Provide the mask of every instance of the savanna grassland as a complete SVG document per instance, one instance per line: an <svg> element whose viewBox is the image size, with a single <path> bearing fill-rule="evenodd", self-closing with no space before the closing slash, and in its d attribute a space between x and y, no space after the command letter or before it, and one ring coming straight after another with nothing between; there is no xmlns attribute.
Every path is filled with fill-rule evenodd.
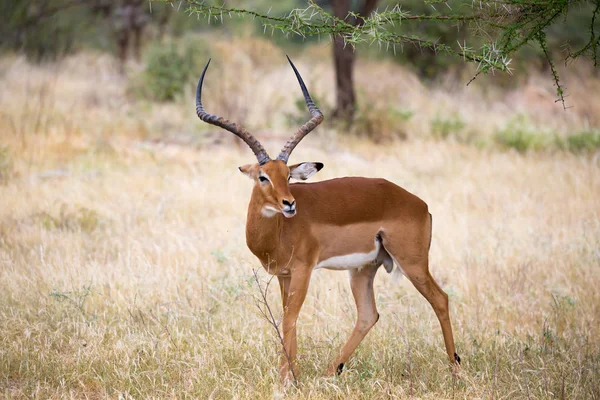
<svg viewBox="0 0 600 400"><path fill-rule="evenodd" d="M142 67L132 63L123 77L112 56L85 52L57 62L33 66L17 55L0 59L0 390L4 398L272 398L327 399L332 398L599 399L600 393L600 160L592 139L600 123L600 82L586 75L584 64L574 73L565 72L573 108L566 111L553 101L551 80L535 75L506 90L487 88L483 77L467 89L457 76L435 86L424 86L409 70L385 61L359 61L357 77L362 108L353 127L325 123L300 144L289 162L322 161L326 166L314 179L359 175L387 178L426 200L434 217L431 272L450 297L451 314L462 370L454 380L448 367L439 324L429 304L400 273L379 273L374 284L381 318L354 355L341 377L326 379L321 376L352 329L355 311L345 272L315 271L299 321L299 384L285 390L278 385L278 338L259 310L261 294L252 274L257 268L263 289L269 280L245 245L245 215L252 184L235 167L255 161L250 151L233 140L230 133L203 124L194 116L193 81L182 97L166 104L139 99L135 79ZM309 113L294 105L301 93L282 52L261 41L215 42L212 67L207 77L205 103L207 110L245 123L273 154ZM315 47L294 58L312 93L326 111L333 103L333 80L328 48ZM277 283L268 286L267 299L277 318L282 316Z"/></svg>

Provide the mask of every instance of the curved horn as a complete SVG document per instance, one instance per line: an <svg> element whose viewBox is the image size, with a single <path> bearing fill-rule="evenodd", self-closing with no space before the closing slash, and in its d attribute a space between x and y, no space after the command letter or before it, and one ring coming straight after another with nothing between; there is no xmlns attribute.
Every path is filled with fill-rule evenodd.
<svg viewBox="0 0 600 400"><path fill-rule="evenodd" d="M308 91L298 71L288 56L286 56L289 62L292 67L300 85L303 94L308 108L312 116L310 120L300 127L296 133L292 136L284 146L277 158L287 163L289 156L298 143L309 133L314 129L323 121L324 117L322 113L314 103L310 96Z"/></svg>
<svg viewBox="0 0 600 400"><path fill-rule="evenodd" d="M201 94L204 77L211 60L209 60L204 69L199 80L196 93L196 111L199 118L205 122L225 129L231 132L243 140L255 154L260 165L264 164L271 159L259 141L243 127L239 124L233 123L221 117L211 114L206 113L201 101Z"/></svg>

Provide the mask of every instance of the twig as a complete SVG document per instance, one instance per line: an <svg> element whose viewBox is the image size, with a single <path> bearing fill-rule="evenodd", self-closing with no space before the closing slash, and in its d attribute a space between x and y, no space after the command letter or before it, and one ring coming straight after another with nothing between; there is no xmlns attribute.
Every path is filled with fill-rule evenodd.
<svg viewBox="0 0 600 400"><path fill-rule="evenodd" d="M271 326L272 325L276 333L287 361L289 368L291 372L294 384L298 383L297 382L297 378L294 371L290 357L285 346L283 337L279 328L279 326L273 314L270 306L267 299L267 291L271 281L274 277L274 275L270 278L264 290L261 285L258 276L257 270L253 269L252 270L255 281L257 285L262 298L257 306L262 314ZM260 305L261 303L264 308L263 310Z"/></svg>
<svg viewBox="0 0 600 400"><path fill-rule="evenodd" d="M495 398L496 389L497 379L498 359L498 356L496 352L497 351L494 351L495 359L495 363L493 375L492 390L492 400L496 399ZM495 349L495 345L494 343L494 347Z"/></svg>
<svg viewBox="0 0 600 400"><path fill-rule="evenodd" d="M557 101L562 101L563 109L567 109L565 102L564 90L560 84L559 80L559 76L557 72L554 64L552 60L547 46L545 33L542 31L537 32L537 40L541 47L550 68L552 76L556 86L556 90L558 97L559 97Z"/></svg>
<svg viewBox="0 0 600 400"><path fill-rule="evenodd" d="M530 396L528 384L528 380L524 373L524 366L523 355L522 344L519 345L520 354L521 374L524 378L525 380L525 384L527 396L528 400L530 400Z"/></svg>

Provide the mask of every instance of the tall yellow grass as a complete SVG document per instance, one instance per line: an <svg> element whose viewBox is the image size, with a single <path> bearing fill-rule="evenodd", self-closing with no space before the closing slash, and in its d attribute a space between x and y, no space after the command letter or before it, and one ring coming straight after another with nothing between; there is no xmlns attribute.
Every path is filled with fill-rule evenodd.
<svg viewBox="0 0 600 400"><path fill-rule="evenodd" d="M490 101L479 88L455 91L425 88L406 70L386 63L359 62L360 89L412 109L416 114L409 122L409 140L378 146L324 126L304 140L290 161L312 160L326 163L316 179L356 175L387 178L425 199L434 217L431 271L450 297L453 327L464 368L454 381L446 363L441 331L432 309L405 278L380 272L376 280L376 295L381 318L339 378L327 379L320 377L351 330L355 312L345 273L315 272L299 322L300 384L284 391L277 385L277 337L257 309L258 290L251 273L259 264L245 246L244 223L251 184L235 167L254 160L247 148L234 146L229 134L203 125L195 119L191 90L185 98L172 104L149 104L130 97L113 59L103 54L80 54L53 65L33 66L17 56L0 60L0 137L6 177L0 191L0 388L5 398L301 398L488 398L600 398L600 167L597 155L534 153L522 155L424 138L434 113L459 112L472 128L491 132L515 113L529 113L545 124L574 130L595 123L584 113L555 111L555 104L514 102L527 96L527 88L514 91L511 96ZM235 118L239 112L273 153L291 130L282 114L295 112L296 82L285 62L260 66L260 76L250 73L257 62L242 52L210 71L205 103L210 111ZM331 103L331 66L305 58L297 62L312 92ZM279 296L274 284L269 289L269 303L280 317ZM584 91L575 84L568 89Z"/></svg>

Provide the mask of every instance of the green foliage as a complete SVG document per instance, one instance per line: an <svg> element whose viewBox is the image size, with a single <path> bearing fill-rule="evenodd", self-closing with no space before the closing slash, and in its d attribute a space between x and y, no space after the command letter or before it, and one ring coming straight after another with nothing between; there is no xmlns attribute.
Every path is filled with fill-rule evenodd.
<svg viewBox="0 0 600 400"><path fill-rule="evenodd" d="M490 143L487 137L465 129L466 123L457 115L447 117L438 115L431 122L431 134L434 138L442 140L453 138L460 142L480 147L487 147L492 144L504 149L513 149L520 153L526 153L532 151L566 151L576 154L600 151L600 130L582 131L572 135L564 136L552 132L542 131L534 127L523 115L509 120L505 127L497 131L492 138L494 143Z"/></svg>
<svg viewBox="0 0 600 400"><path fill-rule="evenodd" d="M359 104L354 119L350 122L343 120L336 120L337 128L345 132L361 137L365 137L375 143L385 143L397 139L405 140L408 136L407 129L407 124L412 118L414 114L413 110L399 108L387 102L372 100ZM307 118L306 113L306 105L303 97L299 97L295 103L296 108L294 112L286 115L287 121L290 126L297 126L306 122ZM320 100L319 94L310 94L317 105L326 104Z"/></svg>
<svg viewBox="0 0 600 400"><path fill-rule="evenodd" d="M530 126L525 118L520 117L509 122L505 128L497 132L494 137L496 143L502 147L514 149L521 153L539 150L568 151L576 154L579 153L591 152L600 150L600 130L582 131L573 135L562 137L555 134L541 132Z"/></svg>
<svg viewBox="0 0 600 400"><path fill-rule="evenodd" d="M209 59L209 46L199 38L194 39L190 36L176 41L173 40L167 43L152 44L146 52L144 59L145 68L141 76L134 80L132 86L133 91L145 99L160 101L171 101L184 92L184 88L197 78L198 71L203 67L202 63Z"/></svg>
<svg viewBox="0 0 600 400"><path fill-rule="evenodd" d="M600 130L593 130L589 131L583 131L573 135L569 136L565 139L565 148L574 153L589 152L600 150Z"/></svg>
<svg viewBox="0 0 600 400"><path fill-rule="evenodd" d="M56 216L50 213L44 211L37 213L32 216L32 219L37 222L47 230L58 230L80 232L92 232L100 225L101 219L98 213L94 210L84 207L79 207L73 211L68 209L67 205L63 205L60 210L59 214Z"/></svg>
<svg viewBox="0 0 600 400"><path fill-rule="evenodd" d="M407 9L400 3L395 3L383 11L375 12L368 16L360 16L351 10L345 19L338 18L323 8L313 0L309 0L307 6L294 9L283 15L275 15L255 9L248 9L212 5L198 0L187 0L190 5L188 11L208 20L222 23L224 18L249 16L261 21L265 30L303 38L341 36L347 45L355 47L360 44L376 44L379 48L394 52L407 50L409 59L426 60L417 68L426 75L437 72L426 59L430 56L437 60L441 55L448 55L477 65L477 74L496 71L511 72L511 57L527 44L537 43L541 47L543 56L550 66L557 93L564 104L563 92L546 38L546 29L563 21L564 26L572 2L568 0L514 0L499 7L494 0L475 2L456 0L426 2L425 9L414 2L407 2ZM569 60L582 56L591 58L597 67L597 51L600 38L597 34L596 25L599 21L600 5L597 1L588 0L579 2L578 6L590 11L584 25L590 26L583 47L570 52L565 59ZM357 24L351 22L359 18L363 23ZM465 38L467 28L469 40L467 45Z"/></svg>
<svg viewBox="0 0 600 400"><path fill-rule="evenodd" d="M431 125L431 132L433 137L439 139L444 139L448 138L452 136L460 138L463 131L466 125L464 121L460 117L457 113L449 117L438 115L432 120Z"/></svg>
<svg viewBox="0 0 600 400"><path fill-rule="evenodd" d="M87 314L85 308L85 303L88 298L92 295L91 284L82 286L81 290L67 291L62 291L55 289L48 295L59 303L66 303L73 307L81 313L87 321ZM92 321L89 319L88 323Z"/></svg>
<svg viewBox="0 0 600 400"><path fill-rule="evenodd" d="M111 27L98 12L95 4L89 4L64 0L45 1L35 0L2 0L0 8L0 45L3 49L22 50L30 59L38 61L46 59L53 59L85 47L100 48L104 49L109 48L111 43Z"/></svg>
<svg viewBox="0 0 600 400"><path fill-rule="evenodd" d="M547 140L539 133L529 125L526 119L522 117L518 117L518 118L511 120L504 129L499 130L494 136L495 142L503 148L514 149L520 153L524 153L530 150L539 150L547 147Z"/></svg>
<svg viewBox="0 0 600 400"><path fill-rule="evenodd" d="M368 138L375 143L384 143L394 139L407 139L406 123L412 118L413 114L412 110L400 109L388 103L382 102L374 102L367 104L360 104L350 128L350 132L358 136L363 136Z"/></svg>
<svg viewBox="0 0 600 400"><path fill-rule="evenodd" d="M420 37L433 42L459 44L464 45L468 41L470 49L481 47L482 43L480 39L470 35L465 22L458 22L452 24L444 23L431 19L415 24L407 23L397 24L391 28L396 34ZM429 48L416 45L407 45L395 49L394 60L412 68L423 78L433 78L439 74L447 71L450 66L457 63L457 59L442 52L437 52L435 48ZM386 6L393 7L398 3L403 10L410 10L412 14L427 16L431 18L443 14L443 10L460 10L470 7L471 0L450 0L444 5L434 7L426 2L410 0L384 2ZM438 7L442 8L442 12L438 11Z"/></svg>
<svg viewBox="0 0 600 400"><path fill-rule="evenodd" d="M185 2L151 1L147 8L148 25L144 32L144 41L166 35L180 36L193 30L222 30L225 22L227 33L248 33L247 26L257 26L256 31L265 34L278 43L301 45L312 40L326 40L336 34L342 34L350 46L364 44L388 51L396 60L412 65L422 77L432 78L451 67L464 61L476 63L480 72L487 72L496 69L507 71L519 64L510 60L519 50L518 58L540 65L560 53L569 60L584 56L597 62L600 33L600 3L592 0L578 1L575 7L569 0L516 0L499 7L494 1L473 2L469 0L428 1L406 0L379 0L377 10L360 27L332 17L326 1L285 0L279 2L239 0L233 3L236 7L225 7L214 1L187 0L190 10L199 17L200 23L185 12ZM116 49L115 18L120 2L53 0L7 0L0 3L0 49L23 50L32 59L52 58L84 48ZM548 52L528 44L541 44L540 36L546 36ZM357 14L350 12L350 19Z"/></svg>
<svg viewBox="0 0 600 400"><path fill-rule="evenodd" d="M153 100L164 101L172 100L183 91L185 81L188 77L188 73L192 68L191 59L185 55L180 55L175 46L171 44L163 47L156 46L152 46L149 51L145 61L146 67L144 75L145 77L145 83L144 88L148 91L147 93Z"/></svg>

